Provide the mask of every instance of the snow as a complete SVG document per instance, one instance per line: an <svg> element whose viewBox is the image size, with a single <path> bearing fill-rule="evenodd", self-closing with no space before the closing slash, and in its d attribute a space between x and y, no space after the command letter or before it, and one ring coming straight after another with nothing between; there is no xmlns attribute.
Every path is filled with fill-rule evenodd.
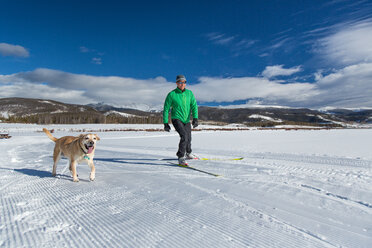
<svg viewBox="0 0 372 248"><path fill-rule="evenodd" d="M0 117L8 119L11 115L12 117L12 114L8 111L0 111Z"/></svg>
<svg viewBox="0 0 372 248"><path fill-rule="evenodd" d="M262 109L267 108L287 109L293 108L293 107L277 105L263 105L259 102L255 101L251 102L251 101L244 104L226 105L222 105L218 106L219 108L228 109L248 108Z"/></svg>
<svg viewBox="0 0 372 248"><path fill-rule="evenodd" d="M68 111L61 110L57 110L49 113L51 114L64 113Z"/></svg>
<svg viewBox="0 0 372 248"><path fill-rule="evenodd" d="M45 103L53 105L57 105L56 104L46 100L39 100L40 103Z"/></svg>
<svg viewBox="0 0 372 248"><path fill-rule="evenodd" d="M323 120L329 122L343 126L347 126L348 125L343 122L339 122L328 119L320 115L317 115L318 118ZM351 126L350 124L349 126Z"/></svg>
<svg viewBox="0 0 372 248"><path fill-rule="evenodd" d="M251 115L248 117L250 118L262 119L275 122L282 122L282 120L278 119L276 119L266 116L255 114Z"/></svg>
<svg viewBox="0 0 372 248"><path fill-rule="evenodd" d="M106 116L111 114L115 114L125 117L136 117L137 115L130 114L117 111L112 110L105 113Z"/></svg>
<svg viewBox="0 0 372 248"><path fill-rule="evenodd" d="M96 180L90 183L88 166L84 164L78 165L79 183L74 183L69 172L67 159L62 159L57 168L57 177L51 177L53 144L40 130L45 126L0 123L0 131L14 136L7 140L0 140L0 247L297 247L372 247L372 129L308 130L291 131L279 130L215 131L193 132L193 151L201 157L226 159L244 156L243 160L190 161L190 166L224 176L215 177L192 170L171 165L167 160L175 157L179 137L175 131L168 132L97 132L100 137L95 156ZM53 125L44 127L55 130L54 136L78 135L77 130L110 130L114 125ZM139 129L161 128L163 125L128 125L128 130L135 126ZM120 129L126 126L117 124Z"/></svg>

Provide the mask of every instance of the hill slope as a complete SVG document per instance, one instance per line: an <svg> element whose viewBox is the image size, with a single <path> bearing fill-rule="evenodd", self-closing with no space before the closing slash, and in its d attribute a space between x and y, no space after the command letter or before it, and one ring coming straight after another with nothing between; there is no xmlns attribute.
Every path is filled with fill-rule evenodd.
<svg viewBox="0 0 372 248"><path fill-rule="evenodd" d="M133 109L123 108L119 108L103 104L94 104L84 105L68 104L51 100L19 98L4 98L0 100L0 120L11 122L19 122L51 124L104 123L139 123L143 124L152 123L162 123L162 112L149 112ZM320 111L303 108L299 109L283 108L247 108L231 109L199 106L199 118L201 123L218 123L222 124L239 123L249 126L259 126L294 125L326 126L330 127L345 126L352 123L372 123L372 110L363 110L355 111L343 109L338 109L330 111Z"/></svg>

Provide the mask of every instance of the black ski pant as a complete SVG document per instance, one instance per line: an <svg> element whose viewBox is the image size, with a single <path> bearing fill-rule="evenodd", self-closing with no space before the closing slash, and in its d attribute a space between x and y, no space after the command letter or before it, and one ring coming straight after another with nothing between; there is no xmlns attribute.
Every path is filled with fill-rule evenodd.
<svg viewBox="0 0 372 248"><path fill-rule="evenodd" d="M178 157L184 157L185 155L185 153L191 153L191 124L190 122L185 124L181 121L177 119L172 119L172 123L175 129L178 133L180 136L179 148L177 154Z"/></svg>

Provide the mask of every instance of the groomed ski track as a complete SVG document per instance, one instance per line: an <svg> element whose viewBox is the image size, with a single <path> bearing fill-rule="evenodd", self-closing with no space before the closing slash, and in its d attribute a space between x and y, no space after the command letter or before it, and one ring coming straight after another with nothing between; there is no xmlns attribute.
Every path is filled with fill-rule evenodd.
<svg viewBox="0 0 372 248"><path fill-rule="evenodd" d="M346 156L340 156L332 150L319 155L317 148L302 152L295 151L289 146L287 152L274 148L270 151L260 148L254 151L255 145L260 146L268 142L292 142L294 146L313 142L313 146L321 146L320 141L311 139L309 133L277 131L240 132L200 132L193 135L194 152L205 157L220 158L245 157L238 161L191 161L189 166L224 175L218 178L195 171L169 164L161 159L174 157L178 141L177 135L164 133L151 134L99 133L101 140L97 147L95 160L96 168L96 181L90 183L88 166L84 164L78 165L79 183L73 183L68 168L68 159L62 159L57 168L57 177L51 177L53 143L42 133L29 133L14 135L12 139L0 142L0 190L1 194L0 217L0 247L312 247L372 247L372 161L370 157L358 157L352 152L347 156L348 151L344 147ZM332 144L337 144L338 136L357 135L356 140L372 138L369 130L347 130L334 136L334 131L310 131L314 134L319 133ZM252 139L269 135L273 137L265 137L264 142ZM72 134L60 132L54 135L58 137Z"/></svg>

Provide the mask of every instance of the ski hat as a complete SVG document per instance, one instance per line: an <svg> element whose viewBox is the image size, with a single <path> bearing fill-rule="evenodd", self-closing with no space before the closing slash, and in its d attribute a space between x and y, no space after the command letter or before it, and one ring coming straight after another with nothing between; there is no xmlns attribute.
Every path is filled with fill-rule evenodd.
<svg viewBox="0 0 372 248"><path fill-rule="evenodd" d="M184 75L177 75L176 80L176 82L183 81L187 81Z"/></svg>

